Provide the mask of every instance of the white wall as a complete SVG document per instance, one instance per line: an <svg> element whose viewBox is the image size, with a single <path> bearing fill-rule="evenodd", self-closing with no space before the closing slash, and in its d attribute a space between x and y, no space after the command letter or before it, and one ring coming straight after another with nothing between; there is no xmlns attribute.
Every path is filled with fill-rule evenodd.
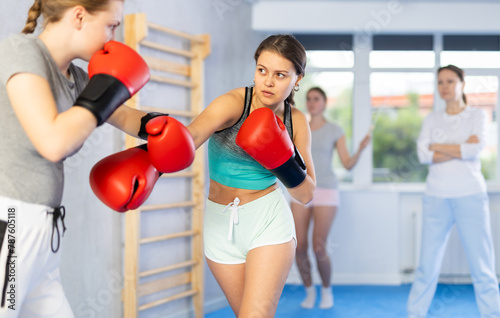
<svg viewBox="0 0 500 318"><path fill-rule="evenodd" d="M103 157L122 149L124 136L108 125L103 125L92 135L78 154L66 161L66 177L63 203L67 210L66 223L67 229L62 245L61 274L65 290L76 317L122 317L121 290L123 286L123 231L124 215L110 210L96 199L89 186L88 175L93 165ZM210 33L212 54L205 61L205 105L219 95L235 87L252 84L254 67L253 54L264 33L251 31L251 7L246 1L211 1L197 0L185 1L163 0L126 0L124 13L146 12L150 21L175 29L194 34ZM24 25L32 0L0 0L0 41L11 34L20 32ZM189 243L182 240L162 246L149 246L141 251L142 257L139 265L144 269L154 268L162 260L174 260L186 256L189 250ZM159 222L156 215L145 221L141 230L144 236L154 235L160 231L184 227L188 219L187 213L182 209L172 211L174 221L167 224ZM213 310L226 305L225 298L210 272L206 267L205 292L206 310ZM140 317L187 317L187 312L175 313L187 307L185 302L179 301L142 312ZM153 104L169 106L173 105L180 106L185 99L184 95L156 95L150 85L144 88L146 102ZM151 200L157 200L161 196L172 199L188 194L189 187L175 183L164 185L153 193ZM124 38L119 33L118 40ZM83 67L86 63L77 63Z"/></svg>
<svg viewBox="0 0 500 318"><path fill-rule="evenodd" d="M327 250L332 262L332 284L355 284L396 285L413 282L413 271L417 268L420 249L422 206L421 200L425 185L405 185L386 184L363 189L345 185L341 186L341 204L328 239ZM440 281L444 283L471 283L470 273L465 253L455 227L453 227L442 264ZM500 275L500 194L497 189L490 189L489 194L492 232L496 258L496 271ZM301 280L295 263L286 283L301 284ZM311 246L309 252L313 270L313 283L321 284Z"/></svg>
<svg viewBox="0 0 500 318"><path fill-rule="evenodd" d="M399 265L399 193L382 189L351 189L341 191L340 206L329 236L327 246L327 251L331 259L333 272L332 283L337 284L400 284ZM295 284L300 282L300 277L295 263L287 283ZM313 280L316 285L321 283L316 267L316 263L310 247L310 254L313 267Z"/></svg>
<svg viewBox="0 0 500 318"><path fill-rule="evenodd" d="M434 1L402 1L396 0L378 1L289 1L261 1L253 6L252 26L256 30L269 30L285 32L313 32L356 33L375 34L379 32L397 33L433 32L440 31L454 33L498 33L500 29L500 22L497 18L497 13L500 9L500 4L492 2L472 1ZM277 19L276 16L285 17Z"/></svg>

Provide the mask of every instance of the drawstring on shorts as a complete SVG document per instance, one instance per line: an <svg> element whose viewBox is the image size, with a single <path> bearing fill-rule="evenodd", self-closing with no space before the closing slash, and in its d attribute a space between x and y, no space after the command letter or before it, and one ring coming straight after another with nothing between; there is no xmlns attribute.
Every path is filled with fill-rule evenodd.
<svg viewBox="0 0 500 318"><path fill-rule="evenodd" d="M237 196L233 202L229 203L224 209L222 212L225 212L229 207L231 210L229 226L228 240L232 240L233 236L234 226L236 224L238 224L239 220L238 216L238 212L241 207L239 206L240 200Z"/></svg>

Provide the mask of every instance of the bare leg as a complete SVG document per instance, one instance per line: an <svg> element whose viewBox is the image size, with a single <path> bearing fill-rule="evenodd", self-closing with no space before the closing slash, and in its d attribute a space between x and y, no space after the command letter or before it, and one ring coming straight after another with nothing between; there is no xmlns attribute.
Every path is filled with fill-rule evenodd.
<svg viewBox="0 0 500 318"><path fill-rule="evenodd" d="M303 282L306 287L312 286L311 271L311 266L310 261L307 254L308 248L308 233L312 214L311 209L299 204L292 202L291 204L291 208L293 215L295 224L297 240L296 259L296 263Z"/></svg>
<svg viewBox="0 0 500 318"><path fill-rule="evenodd" d="M207 263L211 271L225 295L235 315L238 316L243 296L244 285L245 269L245 264L239 264L233 265L223 264L217 263L207 259Z"/></svg>
<svg viewBox="0 0 500 318"><path fill-rule="evenodd" d="M313 249L316 257L318 269L322 280L323 286L326 287L330 286L331 270L331 264L327 249L327 240L331 227L336 215L337 207L333 206L315 206L313 209L314 220L313 235Z"/></svg>
<svg viewBox="0 0 500 318"><path fill-rule="evenodd" d="M306 296L300 304L302 308L309 309L314 307L316 300L316 291L315 286L312 285L311 268L311 264L308 255L308 235L312 214L312 209L297 203L293 202L291 204L291 209L294 217L297 239L296 262L300 274L305 287Z"/></svg>
<svg viewBox="0 0 500 318"><path fill-rule="evenodd" d="M250 250L247 256L245 267L245 276L243 297L238 315L239 318L251 318L274 317L281 294L288 275L292 265L295 254L295 242L292 240L287 243L274 245L263 246Z"/></svg>
<svg viewBox="0 0 500 318"><path fill-rule="evenodd" d="M313 232L313 249L316 257L318 270L321 278L323 287L321 290L321 300L319 307L323 309L331 308L334 304L332 291L330 286L331 276L331 264L329 254L327 248L327 239L338 208L334 206L317 206L313 208L314 225Z"/></svg>

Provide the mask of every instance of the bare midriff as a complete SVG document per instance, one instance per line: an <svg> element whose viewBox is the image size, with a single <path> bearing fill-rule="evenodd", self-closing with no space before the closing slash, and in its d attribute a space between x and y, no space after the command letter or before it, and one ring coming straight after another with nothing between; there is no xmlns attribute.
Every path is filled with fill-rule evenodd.
<svg viewBox="0 0 500 318"><path fill-rule="evenodd" d="M278 188L278 184L275 183L267 188L262 190L254 190L235 188L226 186L213 180L210 180L209 194L208 199L216 203L225 205L233 202L237 196L240 200L240 205L253 201L268 194Z"/></svg>

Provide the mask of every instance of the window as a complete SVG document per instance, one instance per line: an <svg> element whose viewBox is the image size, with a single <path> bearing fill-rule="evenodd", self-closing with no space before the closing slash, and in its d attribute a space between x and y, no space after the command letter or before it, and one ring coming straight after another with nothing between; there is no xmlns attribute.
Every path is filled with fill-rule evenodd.
<svg viewBox="0 0 500 318"><path fill-rule="evenodd" d="M484 35L485 36L471 35L445 35L443 38L443 52L441 52L441 65L453 64L462 68L481 68L485 69L500 68L500 36Z"/></svg>
<svg viewBox="0 0 500 318"><path fill-rule="evenodd" d="M433 37L429 35L377 35L373 37L373 49L370 53L370 68L432 68L435 64L435 55L433 51Z"/></svg>
<svg viewBox="0 0 500 318"><path fill-rule="evenodd" d="M376 183L383 182L425 182L427 167L419 163L416 151L416 143L422 122L425 117L432 109L434 102L434 79L435 53L433 49L433 37L429 35L381 35L373 37L373 50L369 53L370 77L370 93L372 105L373 144L372 163L372 181Z"/></svg>
<svg viewBox="0 0 500 318"><path fill-rule="evenodd" d="M354 55L352 51L315 51L307 51L307 68L350 68L354 67Z"/></svg>
<svg viewBox="0 0 500 318"><path fill-rule="evenodd" d="M482 172L486 180L495 180L497 177L497 148L498 132L495 114L497 105L498 83L498 76L466 76L465 79L466 84L464 89L468 104L473 107L478 107L484 109L487 115L487 124L486 128L487 132L486 143L485 149L481 152L480 156L482 167Z"/></svg>
<svg viewBox="0 0 500 318"><path fill-rule="evenodd" d="M497 156L498 134L496 117L496 113L498 97L498 83L500 63L500 36L494 35L445 35L443 38L443 51L440 56L441 60L441 65L454 64L464 69L466 74L464 90L467 98L467 102L470 106L484 109L487 114L487 134L486 147L481 153L480 157L482 165L482 172L486 180L497 180Z"/></svg>
<svg viewBox="0 0 500 318"><path fill-rule="evenodd" d="M434 67L435 63L435 53L431 51L372 51L370 54L370 67L373 68L430 68Z"/></svg>
<svg viewBox="0 0 500 318"><path fill-rule="evenodd" d="M464 68L500 68L500 52L476 51L443 51L441 54L441 65L445 65L452 64Z"/></svg>
<svg viewBox="0 0 500 318"><path fill-rule="evenodd" d="M429 72L423 73L372 73L370 77L370 90L372 101L372 123L374 127L373 136L373 182L424 182L427 172L426 167L419 163L416 151L416 143L422 122L426 115L431 111L433 106L434 80L434 74Z"/></svg>
<svg viewBox="0 0 500 318"><path fill-rule="evenodd" d="M306 103L306 99L307 91L312 87L318 86L322 88L327 95L327 107L324 114L326 119L339 125L344 129L347 147L350 153L352 153L352 124L352 96L353 80L354 76L352 72L331 72L325 71L323 72L311 72L301 81L301 89L295 96L295 101L298 108L307 114ZM351 172L345 169L341 163L336 151L332 165L339 181L347 182L352 181L352 177Z"/></svg>
<svg viewBox="0 0 500 318"><path fill-rule="evenodd" d="M349 151L352 152L352 97L354 78L353 68L355 63L352 48L353 39L352 35L299 34L293 35L299 40L306 49L307 53L307 64L306 75L302 81L300 91L296 93L295 98L296 106L307 115L306 100L307 91L312 87L319 87L323 89L327 95L327 107L325 111L325 116L327 120L334 122L341 126L344 130L346 138L346 144ZM352 176L350 172L343 167L336 151L335 152L332 167L340 181L347 182L352 181Z"/></svg>
<svg viewBox="0 0 500 318"><path fill-rule="evenodd" d="M371 120L374 127L373 133L371 161L363 160L357 165L371 163L371 167L364 166L363 170L371 174L373 183L403 182L425 182L428 166L419 164L416 151L416 143L423 119L432 111L435 105L442 106L443 100L433 100L436 93L436 71L439 66L453 64L466 70L465 91L470 106L483 108L488 115L486 147L481 154L482 171L487 181L498 181L498 132L496 118L500 72L500 36L492 35L389 35L372 35L371 46L360 45L353 50L355 42L352 35L312 35L302 34L296 36L306 49L308 57L306 75L295 98L298 108L306 112L306 93L311 86L318 86L324 89L328 96L326 118L337 123L345 130L348 149L351 155L358 145L353 142L353 129L357 124L356 133L369 127L360 127L359 119L364 126L368 124L366 103L371 101ZM345 170L336 154L332 164L339 179L344 182L364 183L366 174L362 178ZM436 43L443 51L433 48ZM359 66L368 65L367 69Z"/></svg>

